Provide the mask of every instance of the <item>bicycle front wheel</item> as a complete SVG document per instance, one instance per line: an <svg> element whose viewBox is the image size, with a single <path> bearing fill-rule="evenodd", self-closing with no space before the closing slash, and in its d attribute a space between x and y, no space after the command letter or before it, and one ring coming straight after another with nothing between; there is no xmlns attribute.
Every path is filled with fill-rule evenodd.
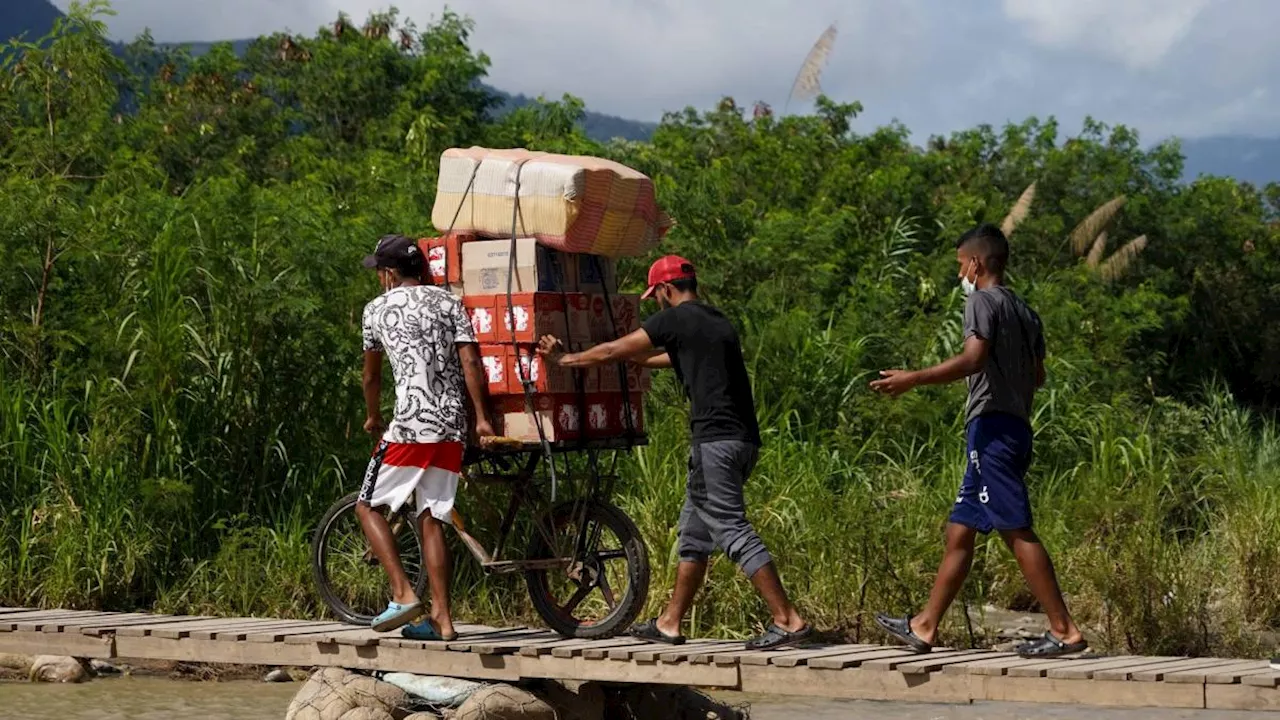
<svg viewBox="0 0 1280 720"><path fill-rule="evenodd" d="M650 573L647 549L633 521L618 508L604 502L582 501L563 503L555 508L534 527L527 560L562 559L562 567L526 571L526 580L532 603L540 616L553 630L567 637L586 638L606 638L619 634L634 622L646 602Z"/></svg>
<svg viewBox="0 0 1280 720"><path fill-rule="evenodd" d="M350 624L367 626L386 606L389 595L388 579L366 539L355 511L359 493L353 492L333 504L322 518L313 537L311 553L312 572L321 598L336 618ZM397 512L388 518L403 567L418 596L423 598L427 585L427 579L421 553L421 543L417 525L407 512Z"/></svg>

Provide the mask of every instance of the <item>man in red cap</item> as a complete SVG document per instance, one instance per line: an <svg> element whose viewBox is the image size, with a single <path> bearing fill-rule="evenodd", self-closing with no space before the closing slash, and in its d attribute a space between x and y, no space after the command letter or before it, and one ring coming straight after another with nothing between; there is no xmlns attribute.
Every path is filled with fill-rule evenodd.
<svg viewBox="0 0 1280 720"><path fill-rule="evenodd" d="M635 637L674 644L684 643L680 625L705 577L710 552L721 548L751 580L771 611L772 621L763 634L747 642L748 649L766 649L790 645L809 637L811 630L788 599L770 555L746 516L743 487L758 459L761 442L750 382L737 332L724 314L699 299L695 266L679 256L665 256L651 265L644 299L655 299L662 310L648 318L640 329L618 340L598 345L581 353L562 354L559 339L544 336L539 351L551 361L573 369L629 361L652 368L673 368L690 399L691 450L685 503L679 519L679 565L672 599L661 616L636 625L630 630Z"/></svg>

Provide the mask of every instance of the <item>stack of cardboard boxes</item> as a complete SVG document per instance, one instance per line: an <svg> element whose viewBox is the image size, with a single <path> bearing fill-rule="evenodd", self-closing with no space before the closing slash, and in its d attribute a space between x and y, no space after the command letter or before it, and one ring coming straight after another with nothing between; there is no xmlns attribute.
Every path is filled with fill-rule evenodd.
<svg viewBox="0 0 1280 720"><path fill-rule="evenodd" d="M516 239L514 266L511 239L480 239L472 235L457 233L418 241L427 259L427 280L460 295L479 344L500 434L529 442L539 442L539 423L549 442L635 437L644 434L643 395L651 386L648 371L629 364L604 366L587 370L572 370L544 363L535 350L540 337L553 334L575 352L622 336L639 328L639 296L617 294L615 262L609 258L561 252L539 244L534 238Z"/></svg>

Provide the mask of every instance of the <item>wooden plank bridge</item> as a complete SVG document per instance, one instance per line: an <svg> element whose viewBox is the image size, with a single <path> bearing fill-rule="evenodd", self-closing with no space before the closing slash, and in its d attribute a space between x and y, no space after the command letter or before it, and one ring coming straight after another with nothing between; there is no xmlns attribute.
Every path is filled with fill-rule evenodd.
<svg viewBox="0 0 1280 720"><path fill-rule="evenodd" d="M601 640L569 640L543 629L459 625L460 638L450 642L414 641L338 623L264 618L222 618L131 613L0 608L0 653L68 655L85 658L128 658L213 663L388 670L477 679L509 681L538 678L619 683L680 684L772 695L946 703L1001 701L1119 706L1280 711L1280 671L1270 670L1267 661L1211 658L1097 656L1049 660L1024 660L1003 651L939 649L925 656L878 645L819 645L769 652L748 652L739 641L693 640L682 646L661 645L624 637Z"/></svg>

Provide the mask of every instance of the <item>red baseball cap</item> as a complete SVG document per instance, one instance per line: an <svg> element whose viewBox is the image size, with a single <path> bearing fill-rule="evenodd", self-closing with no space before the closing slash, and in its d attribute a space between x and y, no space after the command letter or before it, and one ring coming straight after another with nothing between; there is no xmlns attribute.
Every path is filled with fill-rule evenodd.
<svg viewBox="0 0 1280 720"><path fill-rule="evenodd" d="M648 272L648 287L641 297L642 301L652 297L658 285L682 279L696 278L696 272L692 263L682 257L674 255L670 255L660 258L652 264Z"/></svg>

